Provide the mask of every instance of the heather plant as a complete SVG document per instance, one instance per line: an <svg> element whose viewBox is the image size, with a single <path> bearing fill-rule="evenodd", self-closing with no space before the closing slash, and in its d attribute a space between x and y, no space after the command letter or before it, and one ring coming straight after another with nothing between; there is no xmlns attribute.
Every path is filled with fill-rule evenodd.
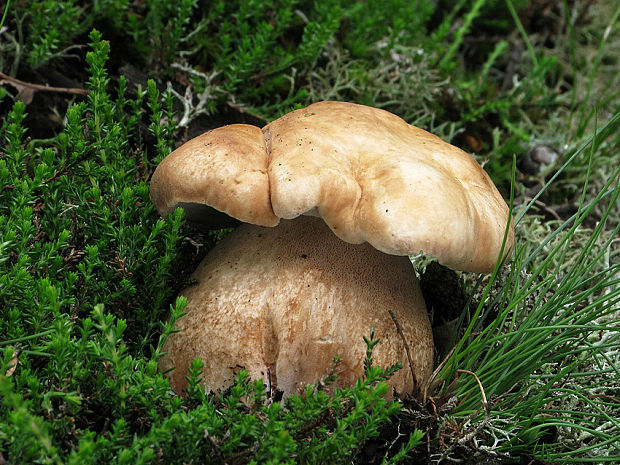
<svg viewBox="0 0 620 465"><path fill-rule="evenodd" d="M133 99L126 97L126 82L121 78L114 101L107 92L108 77L104 67L109 45L95 32L92 36L94 49L87 56L90 74L88 101L75 104L68 109L66 130L56 138L54 147L29 146L24 139L25 129L20 125L26 113L24 104L18 101L2 127L7 145L2 162L3 189L1 202L5 249L8 258L4 263L6 269L1 278L5 284L2 300L5 307L16 309L39 300L31 290L45 289L58 294L58 299L42 299L57 310L70 306L76 314L101 302L114 302L119 315L126 315L132 320L147 322L170 296L164 282L169 275L181 221L179 214L169 223L159 219L149 201L148 186L144 179L148 171L147 153L140 142L139 123L142 119L145 91L139 91ZM38 310L36 305L29 308L23 325L33 324L27 331L21 324L5 328L7 336L12 339L24 331L37 333L58 315L50 311ZM148 278L154 275L163 283L153 289ZM170 136L172 128L156 128L154 132L164 131Z"/></svg>
<svg viewBox="0 0 620 465"><path fill-rule="evenodd" d="M5 32L13 44L11 49L14 69L19 65L19 61L23 58L35 69L45 65L51 61L69 57L76 57L82 47L81 42L93 26L104 27L129 42L132 55L150 66L163 66L171 61L178 53L190 19L197 3L195 0L172 1L148 1L137 4L124 0L107 0L91 2L59 1L54 0L40 1L29 0L6 6L14 27Z"/></svg>
<svg viewBox="0 0 620 465"><path fill-rule="evenodd" d="M174 128L170 92L161 96L153 82L130 98L123 77L112 94L108 91L109 81L105 65L110 47L95 30L90 34L92 51L87 54L90 92L87 99L68 108L66 127L51 147L28 143L24 126L25 104L17 102L2 125L2 157L0 161L0 309L0 399L0 457L10 463L139 463L195 461L202 463L294 463L344 463L353 459L367 439L378 435L380 426L400 410L399 402L386 400L387 380L400 365L382 369L371 364L372 347L379 342L370 334L366 376L350 388L337 389L332 397L324 392L322 385L313 386L281 403L268 399L264 384L250 381L243 371L228 394L208 396L198 385L202 374L202 362L196 359L188 372L189 386L186 398L175 396L157 365L162 345L186 305L180 297L172 307L169 321L166 309L174 291L170 286L172 269L177 259L183 221L181 209L162 220L149 200L147 179L155 163L171 150ZM420 431L410 433L408 442L386 455L386 463L398 462L421 440ZM151 150L144 144L140 125L149 120L155 143Z"/></svg>

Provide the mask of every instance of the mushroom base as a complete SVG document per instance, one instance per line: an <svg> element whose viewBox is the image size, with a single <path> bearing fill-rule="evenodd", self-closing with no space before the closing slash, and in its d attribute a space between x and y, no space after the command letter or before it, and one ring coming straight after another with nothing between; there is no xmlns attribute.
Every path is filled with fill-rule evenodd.
<svg viewBox="0 0 620 465"><path fill-rule="evenodd" d="M339 240L320 218L300 217L270 228L244 224L219 243L199 266L192 277L198 282L181 293L188 299L187 314L176 322L176 332L168 338L164 346L165 355L160 361L161 370L175 369L169 373L172 389L179 393L188 385L185 377L191 361L199 356L204 362L204 384L208 391L219 392L231 386L238 371L245 368L252 379L262 379L272 392L282 391L285 396L297 392L309 383L316 383L333 368L333 356L340 356L340 362L334 366L338 378L329 388L353 384L364 371L363 363L366 349L362 336L368 336L372 326L380 340L373 352L373 363L385 367L399 361L404 365L389 381L398 394L415 394L431 375L433 356L432 332L419 286L408 257L383 254L367 244L353 245ZM399 335L395 320L403 331ZM403 339L407 341L408 355Z"/></svg>

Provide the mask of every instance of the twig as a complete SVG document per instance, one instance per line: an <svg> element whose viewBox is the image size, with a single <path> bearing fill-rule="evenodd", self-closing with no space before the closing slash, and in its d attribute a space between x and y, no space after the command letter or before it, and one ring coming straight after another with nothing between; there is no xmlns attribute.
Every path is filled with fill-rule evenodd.
<svg viewBox="0 0 620 465"><path fill-rule="evenodd" d="M414 384L414 391L422 386L419 386L417 380L414 369L409 347L401 327L396 318L392 310L388 308L388 311L396 327L398 333L402 339L406 352Z"/></svg>
<svg viewBox="0 0 620 465"><path fill-rule="evenodd" d="M612 403L620 404L620 399L609 395L603 394L593 394L588 397L591 399L597 398L601 398L609 402L614 402Z"/></svg>
<svg viewBox="0 0 620 465"><path fill-rule="evenodd" d="M489 424L490 414L490 406L487 400L485 392L481 382L477 375L471 371L463 369L456 369L457 373L465 373L473 376L477 383L481 392L482 400L482 408L484 412L484 417L482 422L472 431L466 434L455 442L452 443L442 454L440 461L447 457L455 449L457 445L463 445L472 440L483 428ZM475 417L480 409L473 413L467 421L468 421Z"/></svg>
<svg viewBox="0 0 620 465"><path fill-rule="evenodd" d="M537 199L534 203L555 218L556 220L561 221L562 219L554 208L548 206L544 203Z"/></svg>
<svg viewBox="0 0 620 465"><path fill-rule="evenodd" d="M465 373L471 375L475 378L481 392L482 400L482 408L484 412L484 417L482 422L471 432L467 434L457 441L459 445L462 445L474 438L485 426L489 424L490 412L490 406L487 400L485 392L481 382L477 375L473 372L468 370L462 369L457 369L457 373Z"/></svg>
<svg viewBox="0 0 620 465"><path fill-rule="evenodd" d="M215 456L214 458L218 460L218 462L222 465L228 465L220 450L218 445L208 431L206 427L204 431L204 436L209 442L211 446L211 448ZM230 433L231 432L227 431L226 435L229 435Z"/></svg>
<svg viewBox="0 0 620 465"><path fill-rule="evenodd" d="M235 465L241 463L247 463L245 460L241 461L238 459L243 459L247 456L257 451L260 447L260 446L263 441L257 441L251 446L246 449L229 456L232 465ZM227 463L224 465L228 465Z"/></svg>
<svg viewBox="0 0 620 465"><path fill-rule="evenodd" d="M525 202L531 200L535 195L539 193L542 188L542 185L535 185L535 186L529 189L524 193L520 195L514 199L514 205L520 205Z"/></svg>
<svg viewBox="0 0 620 465"><path fill-rule="evenodd" d="M29 88L38 91L42 91L64 93L68 93L78 95L82 95L86 96L91 92L87 89L77 88L55 87L31 83L26 82L12 77L0 72L0 78L9 83Z"/></svg>
<svg viewBox="0 0 620 465"><path fill-rule="evenodd" d="M425 402L428 397L428 392L432 385L434 388L436 378L444 367L454 352L457 346L453 346L448 353L437 367L433 372L431 376L427 381L424 387L422 401Z"/></svg>
<svg viewBox="0 0 620 465"><path fill-rule="evenodd" d="M483 406L485 409L488 405L487 399L482 384L480 380L474 372L468 370L462 369L457 369L457 372L469 374L473 376L477 382L482 396Z"/></svg>

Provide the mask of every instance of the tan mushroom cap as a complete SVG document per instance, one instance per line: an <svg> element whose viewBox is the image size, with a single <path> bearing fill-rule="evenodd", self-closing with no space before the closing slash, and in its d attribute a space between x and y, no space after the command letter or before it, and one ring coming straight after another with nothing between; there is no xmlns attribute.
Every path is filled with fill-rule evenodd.
<svg viewBox="0 0 620 465"><path fill-rule="evenodd" d="M155 171L150 184L151 199L162 215L167 215L178 206L184 204L206 205L244 222L266 226L275 226L280 220L273 214L269 193L270 189L267 171L267 154L264 139L260 128L245 124L234 124L215 129L190 140L164 158ZM199 210L200 214L206 210Z"/></svg>
<svg viewBox="0 0 620 465"><path fill-rule="evenodd" d="M316 211L340 239L352 243L367 242L383 252L400 255L422 252L434 256L447 267L468 271L491 272L498 258L508 218L508 207L489 177L471 156L458 148L386 111L364 106L337 102L322 102L290 113L263 128L267 144L272 205L275 214L281 218L292 218L310 211Z"/></svg>
<svg viewBox="0 0 620 465"><path fill-rule="evenodd" d="M379 250L393 255L429 254L448 267L466 271L491 272L499 255L509 215L508 207L489 177L475 160L465 152L383 110L350 103L328 101L317 103L289 113L261 129L246 125L232 125L214 130L186 143L163 161L154 173L151 186L153 202L163 214L183 202L203 203L245 222L269 226L276 225L280 218L291 219L303 214L321 217L339 238L353 244L368 242ZM513 243L513 233L510 227L505 249L506 254Z"/></svg>
<svg viewBox="0 0 620 465"><path fill-rule="evenodd" d="M340 241L319 218L304 217L291 221L283 221L274 229L245 224L226 237L210 252L192 276L199 282L182 293L188 298L187 314L176 322L176 332L168 338L163 349L167 353L160 361L160 369L176 368L169 373L172 388L179 394L187 384L185 376L191 361L198 356L204 361L204 383L207 390L217 392L232 385L236 372L245 367L252 379L263 379L267 386L282 391L286 397L307 384L317 382L328 373L335 355L342 357L336 371L339 376L334 386L352 385L363 372L363 361L366 347L363 340L374 324L376 337L381 339L373 353L374 364L384 367L400 360L404 366L389 380L392 387L402 394L417 391L431 376L433 357L432 333L420 289L408 258L383 254L367 244L354 245ZM390 309L398 321L409 347L410 365L403 340L390 315ZM412 369L417 379L414 384Z"/></svg>

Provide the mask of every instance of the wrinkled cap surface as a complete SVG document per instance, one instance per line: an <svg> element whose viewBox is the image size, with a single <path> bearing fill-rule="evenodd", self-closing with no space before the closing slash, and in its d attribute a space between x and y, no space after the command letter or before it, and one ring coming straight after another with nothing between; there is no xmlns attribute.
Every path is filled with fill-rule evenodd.
<svg viewBox="0 0 620 465"><path fill-rule="evenodd" d="M181 202L200 202L242 221L272 227L282 218L291 219L301 215L320 216L339 238L353 244L367 242L387 254L408 255L422 252L435 257L446 266L464 271L491 272L499 255L509 215L508 207L489 177L471 156L458 148L384 110L343 102L321 102L289 113L260 129L247 125L232 125L214 130L188 142L166 158L155 172L151 185L153 201L162 213L167 213ZM513 233L510 227L505 249L506 254L512 245Z"/></svg>

